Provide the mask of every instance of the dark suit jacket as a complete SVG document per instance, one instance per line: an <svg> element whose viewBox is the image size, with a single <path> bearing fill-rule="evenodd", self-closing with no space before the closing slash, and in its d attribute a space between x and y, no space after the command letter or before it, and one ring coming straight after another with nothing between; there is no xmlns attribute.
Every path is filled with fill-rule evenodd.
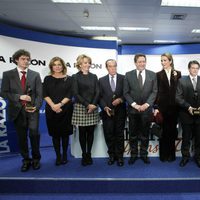
<svg viewBox="0 0 200 200"><path fill-rule="evenodd" d="M3 98L8 99L9 103L8 110L8 115L11 120L15 120L20 112L21 108L22 110L22 105L19 99L22 94L23 96L23 92L17 68L15 68L15 69L4 72L3 75L1 90L1 94ZM32 95L31 97L33 103L36 107L38 111L41 106L42 102L42 86L41 79L39 73L28 69L27 73L26 82L26 87L28 84L32 91Z"/></svg>
<svg viewBox="0 0 200 200"><path fill-rule="evenodd" d="M190 113L189 115L188 109L190 106L195 107L200 107L200 77L198 76L197 80L197 84L196 88L197 92L197 98L195 98L193 86L191 80L189 76L186 76L179 79L177 88L176 97L176 102L179 104L180 108L180 119L182 123L184 123L189 124L194 122L195 119L196 123L200 123L200 117L193 117Z"/></svg>
<svg viewBox="0 0 200 200"><path fill-rule="evenodd" d="M140 89L139 83L136 70L132 70L132 71L126 73L124 83L124 96L129 105L129 113L134 114L138 112L137 110L131 107L131 105L134 101L135 102L139 105L141 105L145 103L147 103L151 106L146 110L150 112L150 111L154 102L156 98L157 92L157 83L156 74L153 72L149 70L145 70L146 74L145 83L144 81L143 89Z"/></svg>
<svg viewBox="0 0 200 200"><path fill-rule="evenodd" d="M170 86L169 83L165 70L161 70L161 71L157 73L157 77L158 91L156 101L156 105L159 107L157 108L163 112L169 111L170 108L174 110L177 105L175 99L176 90L177 86L178 80L181 76L181 72L179 71L173 70L171 71Z"/></svg>
<svg viewBox="0 0 200 200"><path fill-rule="evenodd" d="M126 106L124 97L123 96L123 91L124 79L124 75L118 74L117 75L116 88L115 92L112 92L112 91L109 80L109 75L107 75L99 79L100 95L99 103L102 110L105 112L104 109L107 105L109 108L113 108L112 103L113 99L113 95L115 95L115 99L120 98L123 100L123 103L120 104L115 108L117 112L118 111L121 110L124 114L125 112Z"/></svg>

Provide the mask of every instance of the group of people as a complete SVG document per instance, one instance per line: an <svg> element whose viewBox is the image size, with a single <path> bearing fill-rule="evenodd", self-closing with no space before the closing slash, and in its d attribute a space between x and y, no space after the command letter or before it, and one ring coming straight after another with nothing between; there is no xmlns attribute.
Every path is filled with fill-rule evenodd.
<svg viewBox="0 0 200 200"><path fill-rule="evenodd" d="M97 76L89 71L92 63L91 58L83 54L78 56L76 64L79 71L71 77L67 75L67 69L64 61L59 57L52 58L49 64L50 74L46 76L42 85L40 74L32 70L28 69L31 57L28 51L20 49L13 54L13 59L17 67L3 73L1 92L1 96L9 100L8 111L9 117L14 123L19 141L20 152L23 158L21 169L22 172L28 171L31 165L35 171L40 168L40 136L38 128L39 122L39 110L42 104L43 98L46 102L45 110L48 132L51 137L56 156L55 164L58 166L68 162L67 155L67 151L69 139L69 135L73 133L73 125L78 126L79 134L79 140L82 152L81 164L85 166L93 164L91 152L94 138L95 125L99 124L100 116L103 123L103 129L109 157L107 164L112 165L116 162L118 166L124 166L124 129L127 116L129 123L129 133L130 155L128 164L133 165L140 156L144 163L149 164L150 160L148 156L149 132L152 116L162 115L163 119L162 124L162 136L159 140L159 157L162 162L173 162L176 158L175 141L178 134L177 127L178 119L180 120L182 128L182 145L181 149L182 157L180 164L181 168L188 163L190 156L190 141L193 136L195 141L194 148L194 156L197 166L200 167L200 78L198 75L200 64L195 60L188 63L189 76L185 77L181 77L181 72L174 69L173 56L169 53L165 53L161 55L161 62L163 69L157 73L146 69L147 57L143 54L136 54L134 58L136 69L128 72L124 75L117 73L117 64L116 60L112 59L107 60L105 64L108 74L98 80ZM28 135L30 139L32 158L29 154L28 139ZM99 113L98 105L102 111Z"/></svg>

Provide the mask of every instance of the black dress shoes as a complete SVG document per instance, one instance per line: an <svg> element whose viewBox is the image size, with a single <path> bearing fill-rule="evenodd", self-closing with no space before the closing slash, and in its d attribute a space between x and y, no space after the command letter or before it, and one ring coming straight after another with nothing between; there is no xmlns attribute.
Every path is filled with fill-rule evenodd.
<svg viewBox="0 0 200 200"><path fill-rule="evenodd" d="M31 165L31 162L23 162L22 166L21 167L21 172L25 172L29 170Z"/></svg>
<svg viewBox="0 0 200 200"><path fill-rule="evenodd" d="M138 158L136 157L138 156L134 156L130 157L130 158L128 162L129 165L133 165Z"/></svg>
<svg viewBox="0 0 200 200"><path fill-rule="evenodd" d="M142 155L141 160L144 160L142 161L146 164L150 164L150 161L148 157L147 156L143 156Z"/></svg>
<svg viewBox="0 0 200 200"><path fill-rule="evenodd" d="M32 162L32 166L34 170L36 170L40 169L40 161L39 160L35 160Z"/></svg>
<svg viewBox="0 0 200 200"><path fill-rule="evenodd" d="M182 158L181 162L179 164L180 167L184 167L189 161L189 159L187 158Z"/></svg>
<svg viewBox="0 0 200 200"><path fill-rule="evenodd" d="M115 161L115 158L111 156L110 158L109 156L109 159L107 163L109 165L113 165Z"/></svg>
<svg viewBox="0 0 200 200"><path fill-rule="evenodd" d="M124 161L123 158L119 158L117 161L117 165L121 167L122 166L124 165Z"/></svg>
<svg viewBox="0 0 200 200"><path fill-rule="evenodd" d="M172 162L176 160L176 157L174 156L169 156L168 161L168 162Z"/></svg>

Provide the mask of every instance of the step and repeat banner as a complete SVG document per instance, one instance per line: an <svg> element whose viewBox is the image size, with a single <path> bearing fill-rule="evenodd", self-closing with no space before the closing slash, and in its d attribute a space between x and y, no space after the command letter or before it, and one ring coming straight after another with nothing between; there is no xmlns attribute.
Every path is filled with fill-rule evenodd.
<svg viewBox="0 0 200 200"><path fill-rule="evenodd" d="M135 69L134 60L134 55L137 51L137 48L131 53L121 55L117 55L117 50L112 43L111 47L107 48L99 47L94 43L90 46L81 44L77 45L77 40L81 39L71 38L71 43L76 43L76 46L65 44L53 44L50 42L35 41L26 39L21 39L8 35L2 34L0 37L0 43L1 47L0 54L0 84L2 77L2 72L15 68L16 66L13 62L12 57L13 53L19 49L27 49L31 54L31 60L30 69L34 70L40 73L42 80L49 74L48 64L52 57L59 56L66 62L69 76L77 72L75 65L77 56L81 54L86 54L92 58L91 72L96 74L99 77L106 75L107 71L105 67L105 61L112 58L118 60L118 73L124 74L128 71ZM6 100L1 98L0 101L0 155L5 153L16 152L18 151L17 139L15 129L14 131L13 123L8 120L6 112L6 108L7 104ZM184 54L177 52L173 55L174 59L175 69L180 70L183 76L188 74L187 65L190 60L196 60L200 61L200 54L196 53L190 53L186 50ZM104 138L101 121L95 129L95 138L93 148L93 157L107 157L107 150ZM161 54L171 49L166 49L155 54L148 51L147 56L147 69L157 72L161 70L160 55ZM47 146L51 145L51 139L47 132L45 117L44 102L40 112L41 146ZM81 152L78 138L79 138L77 127L74 127L74 133L71 137L71 153L76 157L81 157ZM150 135L149 156L158 156L158 138L152 134ZM128 133L127 124L124 131L125 139L125 156L129 156ZM181 134L181 130L180 126L176 126L179 130L179 138L176 143L177 155L180 156ZM148 45L142 52L140 48L138 51L144 53L149 49ZM58 36L54 36L54 41L55 41ZM1 35L1 28L0 33Z"/></svg>

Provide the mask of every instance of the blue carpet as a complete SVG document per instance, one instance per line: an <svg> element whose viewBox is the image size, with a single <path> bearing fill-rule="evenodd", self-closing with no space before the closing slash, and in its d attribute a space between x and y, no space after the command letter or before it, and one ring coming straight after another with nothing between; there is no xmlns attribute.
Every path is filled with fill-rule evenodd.
<svg viewBox="0 0 200 200"><path fill-rule="evenodd" d="M69 155L69 161L67 165L55 166L55 155L54 151L52 147L46 148L41 148L42 157L41 164L41 169L37 171L31 170L25 173L20 172L21 161L21 157L18 155L12 155L8 156L0 157L1 163L0 178L5 177L17 177L21 178L23 177L46 178L109 178L115 178L124 179L128 178L133 179L137 178L142 179L147 179L151 178L158 179L172 179L176 178L180 179L195 178L193 179L200 178L200 169L196 165L192 159L184 168L179 167L180 157L174 162L171 163L167 162L160 162L158 158L151 158L151 164L149 165L144 164L139 158L134 165L128 165L128 158L125 158L125 164L122 168L115 165L109 166L108 167L106 158L94 158L94 164L90 166L84 167L80 164L81 160L73 157Z"/></svg>

